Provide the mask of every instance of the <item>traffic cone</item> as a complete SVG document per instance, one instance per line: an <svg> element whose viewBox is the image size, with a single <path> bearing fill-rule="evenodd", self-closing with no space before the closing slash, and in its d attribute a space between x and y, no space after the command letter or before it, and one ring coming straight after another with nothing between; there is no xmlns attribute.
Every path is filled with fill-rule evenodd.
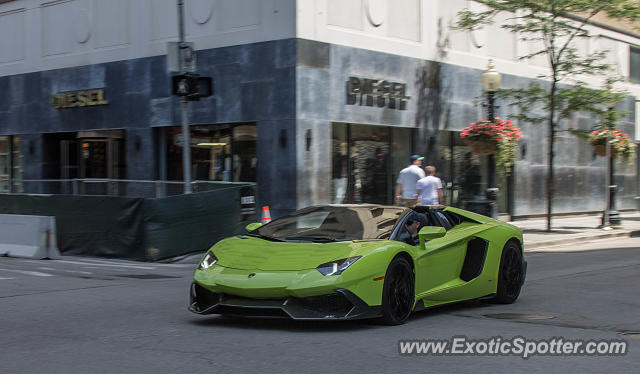
<svg viewBox="0 0 640 374"><path fill-rule="evenodd" d="M264 224L269 223L271 220L271 218L269 206L263 206L262 209L262 215L261 222Z"/></svg>

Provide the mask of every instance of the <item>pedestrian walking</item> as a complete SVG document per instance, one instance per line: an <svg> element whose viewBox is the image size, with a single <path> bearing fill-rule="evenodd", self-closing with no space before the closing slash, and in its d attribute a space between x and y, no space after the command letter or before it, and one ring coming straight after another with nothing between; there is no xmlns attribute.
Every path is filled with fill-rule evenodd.
<svg viewBox="0 0 640 374"><path fill-rule="evenodd" d="M410 165L400 171L397 181L395 193L395 200L397 204L409 207L416 205L417 200L416 183L421 179L425 177L424 171L421 167L424 157L417 155L412 155L410 158Z"/></svg>
<svg viewBox="0 0 640 374"><path fill-rule="evenodd" d="M418 203L422 205L433 205L442 204L443 202L442 182L439 178L435 176L436 170L434 166L426 166L426 176L418 181L416 185L416 190L418 197Z"/></svg>

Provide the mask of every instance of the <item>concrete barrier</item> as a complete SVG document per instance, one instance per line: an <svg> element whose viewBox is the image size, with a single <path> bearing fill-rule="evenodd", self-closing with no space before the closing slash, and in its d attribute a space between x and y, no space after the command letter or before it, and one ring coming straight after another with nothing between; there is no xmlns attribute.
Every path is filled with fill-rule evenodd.
<svg viewBox="0 0 640 374"><path fill-rule="evenodd" d="M56 233L55 217L49 216L20 215L14 214L0 214L0 255L14 257L23 257L40 259L47 258L56 258L60 256L57 246Z"/></svg>

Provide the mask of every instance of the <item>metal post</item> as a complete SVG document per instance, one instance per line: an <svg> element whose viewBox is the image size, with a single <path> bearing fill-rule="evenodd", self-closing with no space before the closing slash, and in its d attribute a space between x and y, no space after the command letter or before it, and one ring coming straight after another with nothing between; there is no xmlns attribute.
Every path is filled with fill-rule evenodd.
<svg viewBox="0 0 640 374"><path fill-rule="evenodd" d="M485 198L489 201L488 206L489 210L488 214L490 217L497 218L497 211L496 204L498 191L495 187L495 163L494 154L487 155L487 187L485 191ZM495 118L495 92L491 91L487 91L488 107L488 122L494 122Z"/></svg>
<svg viewBox="0 0 640 374"><path fill-rule="evenodd" d="M609 202L609 223L612 225L618 225L621 223L619 214L617 210L616 196L617 192L617 186L615 183L615 163L616 161L614 157L609 158L610 165L609 169L610 171L610 176L609 195L610 193Z"/></svg>
<svg viewBox="0 0 640 374"><path fill-rule="evenodd" d="M611 156L610 153L609 135L610 131L609 125L607 123L607 136L605 144L606 148L606 152L605 156L607 160L607 168L605 186L606 186L605 191L605 209L603 213L602 228L605 229L611 229L609 222L610 194L609 187L611 183L611 172L610 174L611 165L609 161Z"/></svg>
<svg viewBox="0 0 640 374"><path fill-rule="evenodd" d="M611 122L611 117L607 118L606 128L607 132L606 144L606 151L607 167L605 189L605 208L602 219L602 229L610 229L612 225L620 225L620 218L615 206L616 190L617 186L613 184L615 164L615 160L611 152L610 142L612 129ZM610 107L608 112L611 112L614 108Z"/></svg>
<svg viewBox="0 0 640 374"><path fill-rule="evenodd" d="M191 155L188 116L188 102L185 96L183 97L181 103L181 118L183 145L183 151L182 155L183 167L184 193L188 194L192 193L191 178ZM183 14L184 4L183 0L177 0L178 14L179 42L179 48L181 49L185 41L185 35ZM184 68L181 62L181 73L185 73Z"/></svg>
<svg viewBox="0 0 640 374"><path fill-rule="evenodd" d="M488 175L487 184L488 188L494 188L495 182L494 173L495 175L495 163L493 154L488 156ZM495 92L487 92L488 100L488 121L493 122L495 117Z"/></svg>

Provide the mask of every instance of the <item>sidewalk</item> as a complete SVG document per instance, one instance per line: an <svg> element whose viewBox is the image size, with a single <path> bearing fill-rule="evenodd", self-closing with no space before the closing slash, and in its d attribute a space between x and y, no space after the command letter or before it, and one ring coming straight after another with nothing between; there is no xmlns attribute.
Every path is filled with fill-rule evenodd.
<svg viewBox="0 0 640 374"><path fill-rule="evenodd" d="M601 220L601 215L580 216L572 217L557 217L552 218L552 231L546 232L546 219L542 219L515 221L509 222L523 230L524 238L525 251L556 245L588 241L593 240L609 238L640 236L640 212L620 213L621 225L607 231L600 228Z"/></svg>

